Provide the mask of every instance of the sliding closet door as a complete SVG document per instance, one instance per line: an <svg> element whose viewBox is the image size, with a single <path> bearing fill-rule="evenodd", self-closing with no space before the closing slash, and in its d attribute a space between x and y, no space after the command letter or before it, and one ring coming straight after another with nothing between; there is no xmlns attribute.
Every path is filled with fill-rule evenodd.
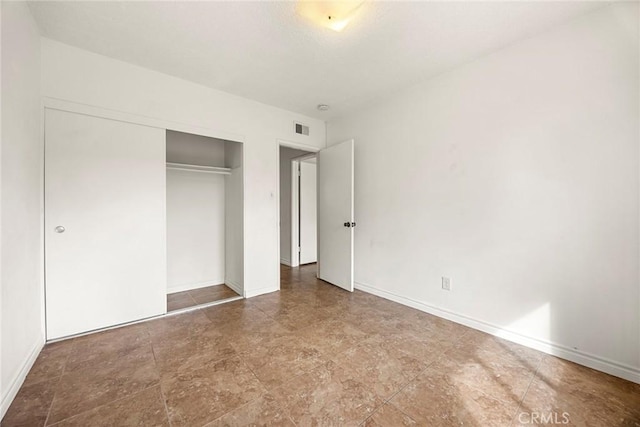
<svg viewBox="0 0 640 427"><path fill-rule="evenodd" d="M165 136L165 130L55 110L46 110L45 125L45 222L47 339L53 339L166 313Z"/></svg>

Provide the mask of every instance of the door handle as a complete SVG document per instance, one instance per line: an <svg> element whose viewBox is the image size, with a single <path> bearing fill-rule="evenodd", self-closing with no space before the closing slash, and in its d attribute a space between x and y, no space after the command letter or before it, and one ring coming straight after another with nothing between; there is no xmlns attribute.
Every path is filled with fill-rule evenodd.
<svg viewBox="0 0 640 427"><path fill-rule="evenodd" d="M61 226L56 226L54 230L57 233L64 233L66 231L65 227Z"/></svg>
<svg viewBox="0 0 640 427"><path fill-rule="evenodd" d="M348 227L349 228L354 227L356 226L356 222L346 222L342 225L344 225L344 227Z"/></svg>

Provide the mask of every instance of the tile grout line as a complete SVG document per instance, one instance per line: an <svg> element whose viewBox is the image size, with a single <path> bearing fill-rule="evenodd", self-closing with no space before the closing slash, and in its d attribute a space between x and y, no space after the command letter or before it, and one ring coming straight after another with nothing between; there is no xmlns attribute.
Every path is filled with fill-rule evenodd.
<svg viewBox="0 0 640 427"><path fill-rule="evenodd" d="M524 401L528 392L530 388L537 376L539 370L545 358L544 354L543 356L538 363L534 372L524 393L523 394L521 399L512 417L512 423L514 422L516 417L519 413L524 403Z"/></svg>
<svg viewBox="0 0 640 427"><path fill-rule="evenodd" d="M403 389L418 376L427 369L432 364L428 364L424 369L419 372L413 377L407 381L407 383L398 390L391 395L388 399L381 398L382 403L378 406L374 408L373 412L364 418L362 422L357 425L361 426L376 413L384 407L387 403L392 404L388 401L392 398ZM324 364L333 363L345 370L350 372L351 370L347 367L336 361L332 358ZM365 386L360 380L357 374L352 373L353 379L362 385ZM351 348L356 348L363 344L367 342L371 337L369 337L362 342L355 345ZM335 355L336 357L345 353L350 350L347 349ZM399 411L408 416L408 417L413 420L413 418L401 411ZM378 397L377 393L373 391L374 396ZM364 388L368 390L368 386Z"/></svg>
<svg viewBox="0 0 640 427"><path fill-rule="evenodd" d="M211 359L205 363L216 363L236 357L249 368L255 377L255 375L246 362L243 361L239 354L239 353L231 342L231 347L234 353L234 354L223 357L219 359ZM166 401L166 397L162 388L161 380L159 385L160 389L160 392L169 424L171 426L173 425L171 419ZM151 343L154 360L157 366L157 360L155 352L155 348L153 344L153 338L151 337ZM203 313L206 318L207 318L208 326L211 326L212 324L211 320ZM221 417L231 412L238 408L235 408L223 414ZM218 418L207 422L205 426L218 419ZM257 398L247 402L247 404L252 402L256 400Z"/></svg>
<svg viewBox="0 0 640 427"><path fill-rule="evenodd" d="M393 393L392 392L391 396L384 400L384 404L389 403L392 399L406 388L419 376L426 371L434 364L436 360L431 361L433 362L427 364L425 368L409 379L408 379L406 383Z"/></svg>
<svg viewBox="0 0 640 427"><path fill-rule="evenodd" d="M198 305L197 301L196 301L191 292L190 290L188 293L188 295L191 299L193 301L194 305Z"/></svg>
<svg viewBox="0 0 640 427"><path fill-rule="evenodd" d="M363 423L377 412L381 408L386 404L391 405L403 414L416 422L409 414L407 414L390 401L405 389L421 375L425 372L445 353L455 346L469 331L466 331L462 334L455 340L445 349L435 355L434 354L434 358L430 363L426 364L425 368L412 377L402 386L395 392L385 400L384 400L382 405L369 417L363 421Z"/></svg>
<svg viewBox="0 0 640 427"><path fill-rule="evenodd" d="M156 387L152 385L130 395L119 398L94 407L68 417L58 421L50 426L54 426L62 422L73 418L108 405L117 402L130 398L139 394L151 388ZM68 360L71 356L71 351L69 355L68 355L63 368L63 372L60 377L61 378L66 372ZM45 426L49 426L46 424L50 416L50 412L53 405L53 398L52 403L48 413L47 418L45 422ZM153 354L153 348L150 336L150 341L149 345L151 346L152 353L154 357L154 364L155 362L155 354ZM75 340L72 345L72 351L75 346Z"/></svg>
<svg viewBox="0 0 640 427"><path fill-rule="evenodd" d="M58 390L59 384L62 380L67 368L68 362L75 348L76 344L75 338L72 340L70 350L65 359L63 366L62 371L58 379L52 400L48 410L47 415L45 419L44 426L47 426L51 413L56 396L58 394Z"/></svg>
<svg viewBox="0 0 640 427"><path fill-rule="evenodd" d="M257 375L249 364L244 359L236 349L238 359L246 366L260 384L264 390L265 394L271 394L267 387L263 382ZM277 402L279 407L286 413L286 417L291 420L291 421L296 427L297 425L290 416L288 410L285 410L280 403L277 398L276 399L274 395L274 399ZM244 407L260 398L261 397L256 397L258 398L254 399L239 407L234 409L235 410ZM207 423L208 424L217 420L221 418L229 413L233 411L233 410L224 414L220 417Z"/></svg>
<svg viewBox="0 0 640 427"><path fill-rule="evenodd" d="M516 411L512 417L512 421L514 419L524 399L524 398L536 375L544 357L536 364L535 370L532 369L532 375L530 379L526 389L521 398L518 399L518 405ZM509 403L502 399L492 395L479 388L475 385L469 385L469 387L487 397L493 400L504 403ZM466 335L472 331L470 330L464 333L453 345L442 353L439 357L448 351L455 347L455 345L462 341L465 335ZM507 362L507 360L504 356L500 355L493 355L498 359L504 362ZM531 368L528 363L523 361L519 356L515 356L518 360L520 362L527 365L528 368Z"/></svg>
<svg viewBox="0 0 640 427"><path fill-rule="evenodd" d="M163 390L162 389L162 385L161 374L158 368L157 358L156 355L155 348L151 334L149 334L148 328L146 328L149 335L152 352L153 357L155 366L158 373L159 381L158 385L163 405L165 409L165 414L170 427L172 426L172 423L167 404L167 400Z"/></svg>
<svg viewBox="0 0 640 427"><path fill-rule="evenodd" d="M391 404L390 401L399 393L404 389L420 375L428 369L434 363L440 358L448 351L449 351L453 348L467 336L471 331L467 330L456 339L450 342L448 346L438 353L436 353L435 358L432 362L425 366L425 369L422 370L413 377L408 380L406 384L394 393L387 399L383 401L383 404L374 411L374 414L387 403ZM400 410L402 413L412 419L409 415ZM312 326L313 325L308 326L299 330L303 330ZM364 420L363 423L373 415L372 414ZM501 401L499 398L495 400ZM397 408L394 404L393 407ZM272 318L274 316L268 316ZM494 398L488 395L486 396ZM483 392L483 394L487 394Z"/></svg>
<svg viewBox="0 0 640 427"><path fill-rule="evenodd" d="M407 417L411 420L418 425L419 425L418 421L417 421L411 416L395 405L389 401L386 401L381 405L369 416L363 421L358 425L360 426L364 426L366 422L370 419L377 413L381 410L382 410L384 406L388 405L393 407L396 410Z"/></svg>
<svg viewBox="0 0 640 427"><path fill-rule="evenodd" d="M45 425L48 427L54 427L59 424L77 417L87 413L104 407L114 403L119 402L138 395L150 389L155 387L159 387L159 383L158 385L152 385L134 393L105 403L86 410L60 420L53 424Z"/></svg>
<svg viewBox="0 0 640 427"><path fill-rule="evenodd" d="M321 351L314 346L308 343L302 339L302 342L310 346L316 350L322 357L326 358L326 361L317 365L316 365L309 369L289 379L290 380L300 377L329 363L335 363L331 358L327 358L325 353ZM267 388L267 386L257 375L248 363L238 353L238 356L254 375L263 387L267 393L271 393ZM291 420L292 423L297 426L298 424L293 420L289 414L289 411L283 408L279 400L274 397L281 409L286 410L287 418ZM284 328L289 329L282 325L276 320L258 307L256 308L261 311L274 322ZM308 326L294 331L287 331L290 333L296 333L308 327L312 327L313 325ZM286 383L284 383L275 388L284 387Z"/></svg>

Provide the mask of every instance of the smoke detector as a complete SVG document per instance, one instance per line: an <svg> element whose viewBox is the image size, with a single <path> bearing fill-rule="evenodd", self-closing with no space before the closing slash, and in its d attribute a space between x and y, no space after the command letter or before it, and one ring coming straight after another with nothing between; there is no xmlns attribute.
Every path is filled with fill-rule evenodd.
<svg viewBox="0 0 640 427"><path fill-rule="evenodd" d="M323 104L320 104L316 106L319 111L326 111L330 109L329 105Z"/></svg>

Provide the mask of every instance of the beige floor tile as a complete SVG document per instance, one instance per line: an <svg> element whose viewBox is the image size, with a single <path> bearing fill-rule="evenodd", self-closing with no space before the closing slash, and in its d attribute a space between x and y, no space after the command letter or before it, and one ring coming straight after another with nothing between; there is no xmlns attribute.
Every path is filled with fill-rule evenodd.
<svg viewBox="0 0 640 427"><path fill-rule="evenodd" d="M288 427L295 427L295 425L282 408L271 395L266 394L253 401L230 412L209 424L205 427L233 427L258 426L266 426L273 427L277 426Z"/></svg>
<svg viewBox="0 0 640 427"><path fill-rule="evenodd" d="M381 400L388 399L428 366L422 361L403 352L388 342L377 342L373 341L361 344L335 356L332 360L354 374L356 379L365 385L368 389L374 391Z"/></svg>
<svg viewBox="0 0 640 427"><path fill-rule="evenodd" d="M493 398L511 404L517 405L522 399L536 371L520 361L515 362L497 357L490 359L480 357L474 354L463 354L450 350L429 367L447 376L448 381L455 386L464 386L476 389Z"/></svg>
<svg viewBox="0 0 640 427"><path fill-rule="evenodd" d="M227 299L238 296L238 294L226 285L222 284L180 292L167 295L167 307L168 311L173 311L185 308Z"/></svg>
<svg viewBox="0 0 640 427"><path fill-rule="evenodd" d="M163 377L161 385L165 398L172 426L186 426L203 425L216 419L260 397L265 391L259 381L247 366L237 357L217 361L213 361L190 369L185 369Z"/></svg>
<svg viewBox="0 0 640 427"><path fill-rule="evenodd" d="M210 327L209 328L194 330L187 330L182 336L175 336L170 340L165 340L154 342L153 347L156 364L161 375L168 375L186 368L193 367L204 364L208 362L225 359L236 355L236 351L231 345L229 339L219 332Z"/></svg>
<svg viewBox="0 0 640 427"><path fill-rule="evenodd" d="M387 403L378 409L372 416L368 418L364 424L364 427L409 427L418 426L418 423L410 417L402 412L391 404Z"/></svg>
<svg viewBox="0 0 640 427"><path fill-rule="evenodd" d="M195 301L188 292L181 292L167 295L167 311L173 311L189 307L196 305Z"/></svg>
<svg viewBox="0 0 640 427"><path fill-rule="evenodd" d="M620 400L612 398L611 394L591 394L586 390L560 391L552 387L542 379L536 378L530 386L528 391L515 419L514 425L530 425L534 424L543 425L602 426L640 426L640 395L637 395L635 403L625 404Z"/></svg>
<svg viewBox="0 0 640 427"><path fill-rule="evenodd" d="M27 376L24 384L28 385L40 382L45 380L49 380L59 378L63 373L65 366L73 347L73 340L71 339L51 344L46 345L38 356L37 360Z"/></svg>
<svg viewBox="0 0 640 427"><path fill-rule="evenodd" d="M569 412L569 425L618 426L640 426L640 386L509 342L360 291L348 292L316 279L316 266L281 269L282 285L281 291L63 341L44 348L3 420L2 426L40 426L46 422L64 425L166 425L169 418L174 426L231 425L332 425L403 426L476 425L480 426L531 425L531 416L537 414L535 422L564 421L563 412ZM229 294L223 286L198 289L195 296L201 301ZM173 295L176 300L186 295L195 301L190 293Z"/></svg>
<svg viewBox="0 0 640 427"><path fill-rule="evenodd" d="M307 343L293 335L289 334L264 343L259 347L241 352L240 356L250 367L263 384L270 390L287 382L292 378L307 372L320 365L326 363L329 359Z"/></svg>
<svg viewBox="0 0 640 427"><path fill-rule="evenodd" d="M292 336L292 332L288 329L273 321L265 320L264 322L258 323L243 327L235 327L228 331L225 331L225 336L229 337L232 345L237 351L241 352L250 351L259 348L266 348L272 346L274 341L280 338Z"/></svg>
<svg viewBox="0 0 640 427"><path fill-rule="evenodd" d="M353 375L333 362L329 362L305 374L296 377L274 391L274 395L297 425L320 425L353 426L360 424L373 413L375 409L384 403L377 396L364 385L355 379Z"/></svg>
<svg viewBox="0 0 640 427"><path fill-rule="evenodd" d="M139 426L169 426L169 422L166 411L163 399L160 392L160 388L157 386L142 391L134 395L110 403L67 419L54 425L57 427L88 427Z"/></svg>
<svg viewBox="0 0 640 427"><path fill-rule="evenodd" d="M141 324L136 324L129 326L123 327L83 336L74 339L73 346L66 364L65 372L77 371L87 368L97 368L102 365L112 364L140 357L140 353L147 353L151 340L145 325Z"/></svg>
<svg viewBox="0 0 640 427"><path fill-rule="evenodd" d="M53 380L45 380L32 384L22 386L1 422L1 427L28 426L44 426L54 395L58 379Z"/></svg>
<svg viewBox="0 0 640 427"><path fill-rule="evenodd" d="M470 425L475 426L496 426L509 425L512 421L518 407L517 403L505 402L495 399L476 389L469 387L463 382L458 383L449 375L441 373L442 368L434 364L393 397L390 402L421 425L438 426Z"/></svg>
<svg viewBox="0 0 640 427"><path fill-rule="evenodd" d="M498 357L511 361L514 363L520 363L527 366L534 371L538 368L543 356L541 352L501 339L479 331L472 330L461 338L455 345L455 351L461 353L472 354L479 358L487 360Z"/></svg>
<svg viewBox="0 0 640 427"><path fill-rule="evenodd" d="M298 330L318 323L329 318L329 315L321 309L314 307L310 307L303 304L299 304L286 308L284 308L274 313L268 315L281 325L291 330Z"/></svg>
<svg viewBox="0 0 640 427"><path fill-rule="evenodd" d="M197 310L189 312L177 314L158 319L152 320L144 323L153 343L158 343L172 340L176 337L180 337L190 333L196 333L201 330L208 328L212 324L202 310Z"/></svg>
<svg viewBox="0 0 640 427"><path fill-rule="evenodd" d="M580 397L589 396L600 396L621 406L628 407L640 408L640 385L564 360L551 356L544 356L537 373L537 377L558 393L573 395Z"/></svg>
<svg viewBox="0 0 640 427"><path fill-rule="evenodd" d="M340 353L356 346L371 337L351 323L335 319L328 319L313 324L301 329L298 334L305 341L323 353L330 356Z"/></svg>
<svg viewBox="0 0 640 427"><path fill-rule="evenodd" d="M130 396L159 383L159 378L150 345L145 354L141 353L135 358L130 358L111 363L105 363L64 374L57 385L49 417L49 423L54 423L124 397Z"/></svg>

